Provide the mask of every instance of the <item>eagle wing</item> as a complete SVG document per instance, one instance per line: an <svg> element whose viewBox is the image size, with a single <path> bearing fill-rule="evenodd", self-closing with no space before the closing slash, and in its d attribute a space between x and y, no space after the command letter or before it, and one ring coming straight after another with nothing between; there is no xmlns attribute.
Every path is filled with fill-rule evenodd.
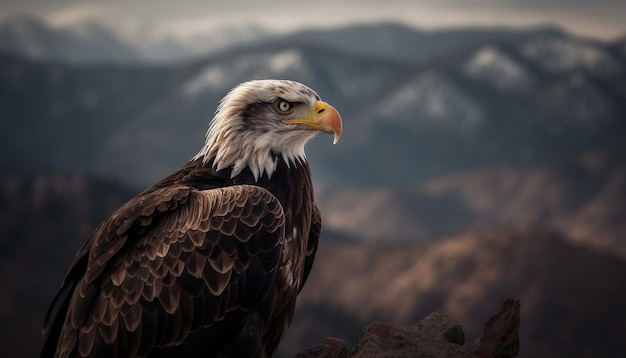
<svg viewBox="0 0 626 358"><path fill-rule="evenodd" d="M177 185L156 190L134 198L116 212L100 226L79 252L44 322L47 338L42 355L74 356L106 355L111 357L145 355L152 350L177 345L192 336L207 330L213 330L201 339L204 346L212 345L204 338L211 337L216 349L237 334L247 314L257 311L274 283L281 262L285 225L284 213L279 201L266 189L249 185L240 185L203 191L199 191L184 185Z"/></svg>

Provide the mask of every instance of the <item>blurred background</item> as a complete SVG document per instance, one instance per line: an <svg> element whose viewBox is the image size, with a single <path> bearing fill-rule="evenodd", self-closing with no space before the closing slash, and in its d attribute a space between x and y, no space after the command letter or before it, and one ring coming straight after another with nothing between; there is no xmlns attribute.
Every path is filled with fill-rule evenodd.
<svg viewBox="0 0 626 358"><path fill-rule="evenodd" d="M324 337L333 335L353 342L371 319L411 325L435 310L443 310L463 325L468 343L482 332L483 324L508 296L521 299L521 357L589 357L622 355L626 332L626 20L626 6L622 0L576 1L566 0L534 1L457 0L421 1L267 2L7 0L0 2L0 328L0 357L35 357L41 344L40 327L44 315L76 251L103 218L139 191L185 163L199 150L218 100L239 82L261 78L288 78L306 83L340 111L345 123L341 141L332 147L330 137L320 136L307 147L324 224L322 241L311 277L300 297L293 324L281 344L279 356L287 357Z"/></svg>

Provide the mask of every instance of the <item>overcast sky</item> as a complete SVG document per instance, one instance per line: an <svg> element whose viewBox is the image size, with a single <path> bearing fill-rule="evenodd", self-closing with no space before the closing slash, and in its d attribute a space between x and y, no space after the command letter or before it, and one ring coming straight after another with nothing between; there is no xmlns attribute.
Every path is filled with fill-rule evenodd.
<svg viewBox="0 0 626 358"><path fill-rule="evenodd" d="M557 24L575 34L604 39L612 39L626 35L626 0L411 0L391 0L383 1L363 0L333 1L329 0L301 1L290 0L249 1L233 0L227 1L119 0L0 0L0 15L5 16L17 13L40 15L53 24L64 25L95 18L121 31L131 30L146 22L165 29L182 33L198 31L217 26L255 24L276 31L287 31L307 27L322 27L339 26L359 22L396 20L424 29L473 25L478 26L527 26L541 24Z"/></svg>

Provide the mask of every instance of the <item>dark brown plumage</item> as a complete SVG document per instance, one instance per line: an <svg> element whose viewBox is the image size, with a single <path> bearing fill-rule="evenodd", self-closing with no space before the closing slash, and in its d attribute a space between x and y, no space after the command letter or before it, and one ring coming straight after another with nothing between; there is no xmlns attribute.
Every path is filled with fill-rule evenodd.
<svg viewBox="0 0 626 358"><path fill-rule="evenodd" d="M310 272L320 236L322 218L313 200L313 189L308 165L302 157L295 161L284 160L285 155L270 150L268 154L273 166L259 175L246 166L235 174L231 164L219 169L214 157L198 156L180 169L138 195L116 211L99 226L77 254L44 321L46 340L40 356L77 357L101 356L106 357L162 356L175 357L264 357L272 354L277 347L284 329L291 321L297 296ZM281 86L290 89L293 82L278 82ZM253 97L250 101L259 105Z"/></svg>

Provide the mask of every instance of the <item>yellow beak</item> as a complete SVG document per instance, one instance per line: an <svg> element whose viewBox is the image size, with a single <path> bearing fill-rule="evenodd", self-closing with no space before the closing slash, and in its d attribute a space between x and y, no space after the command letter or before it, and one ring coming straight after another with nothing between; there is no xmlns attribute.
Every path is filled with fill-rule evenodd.
<svg viewBox="0 0 626 358"><path fill-rule="evenodd" d="M334 107L322 101L316 101L312 110L306 110L301 113L296 112L296 118L282 120L283 123L288 124L295 124L302 125L307 129L315 130L330 134L330 133L334 133L334 140L333 144L337 143L340 137L342 129L342 122L341 117Z"/></svg>

